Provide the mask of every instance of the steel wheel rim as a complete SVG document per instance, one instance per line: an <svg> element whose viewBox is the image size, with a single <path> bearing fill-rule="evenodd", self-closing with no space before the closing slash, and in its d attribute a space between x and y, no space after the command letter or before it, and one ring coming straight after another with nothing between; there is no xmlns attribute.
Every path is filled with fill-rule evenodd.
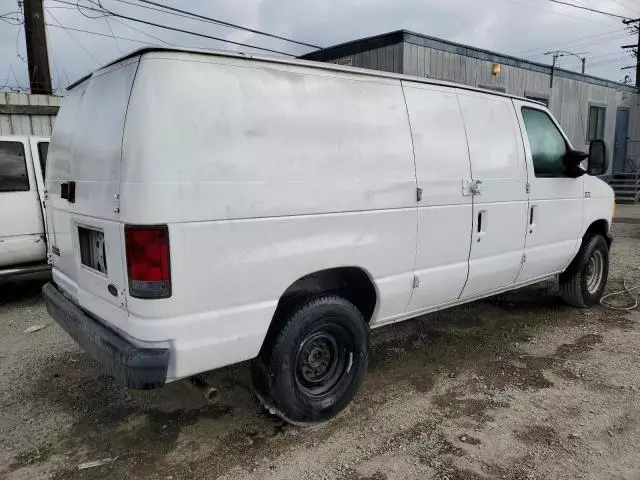
<svg viewBox="0 0 640 480"><path fill-rule="evenodd" d="M590 294L595 294L600 288L604 270L604 259L602 253L599 251L594 251L589 259L585 270L587 289Z"/></svg>
<svg viewBox="0 0 640 480"><path fill-rule="evenodd" d="M310 397L320 398L326 396L336 389L349 370L353 351L351 338L346 330L341 326L334 324L325 325L309 334L301 343L296 356L295 365L295 380L298 387L304 394Z"/></svg>

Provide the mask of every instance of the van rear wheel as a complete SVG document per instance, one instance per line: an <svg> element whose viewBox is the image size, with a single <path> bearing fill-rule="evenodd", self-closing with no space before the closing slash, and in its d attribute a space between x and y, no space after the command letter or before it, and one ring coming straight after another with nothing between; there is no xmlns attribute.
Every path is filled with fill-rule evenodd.
<svg viewBox="0 0 640 480"><path fill-rule="evenodd" d="M598 303L605 289L608 277L609 265L609 250L605 239L600 235L589 235L584 238L580 250L565 272L560 275L560 293L564 301L570 305L581 308L588 308Z"/></svg>
<svg viewBox="0 0 640 480"><path fill-rule="evenodd" d="M252 370L253 382L259 396L266 406L287 421L298 424L307 424L325 421L337 415L350 403L361 384L367 367L369 344L369 329L361 314L354 305L339 296L327 295L304 300L282 320L280 333L264 346L259 356L253 361Z"/></svg>

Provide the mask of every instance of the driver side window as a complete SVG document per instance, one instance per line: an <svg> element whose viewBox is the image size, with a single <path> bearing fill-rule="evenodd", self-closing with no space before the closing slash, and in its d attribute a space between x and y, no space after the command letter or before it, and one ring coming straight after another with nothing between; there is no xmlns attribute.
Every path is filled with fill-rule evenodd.
<svg viewBox="0 0 640 480"><path fill-rule="evenodd" d="M565 169L563 160L567 150L567 146L563 137L549 116L543 111L536 109L523 107L522 114L526 131L531 149L532 158L536 177L555 177L562 176Z"/></svg>

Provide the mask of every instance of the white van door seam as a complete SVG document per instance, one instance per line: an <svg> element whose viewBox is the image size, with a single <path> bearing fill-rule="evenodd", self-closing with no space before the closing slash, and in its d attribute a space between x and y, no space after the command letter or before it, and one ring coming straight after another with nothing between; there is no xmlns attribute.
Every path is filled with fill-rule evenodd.
<svg viewBox="0 0 640 480"><path fill-rule="evenodd" d="M417 277L416 270L417 266L420 229L419 223L418 212L419 204L421 200L421 190L418 185L417 168L416 164L415 149L413 133L409 111L404 88L404 82L400 80L400 87L402 92L410 135L414 169L414 174L416 193L416 205L415 209L416 213L415 220L415 228L416 230L413 267L414 280L409 298L405 307L405 312L408 309L414 294L415 289L419 287L419 278Z"/></svg>
<svg viewBox="0 0 640 480"><path fill-rule="evenodd" d="M524 129L525 127L522 123L515 104L512 98L511 102L519 129L520 135L522 142L522 150L524 161L526 176L527 209L527 216L525 220L523 242L522 250L523 254L521 265L514 279L514 283L517 281L524 267L526 260L526 252L528 235L529 225L529 218L532 206L531 197L531 184L530 173L528 167L528 163L525 146L525 134Z"/></svg>
<svg viewBox="0 0 640 480"><path fill-rule="evenodd" d="M474 194L471 197L471 216L469 220L469 246L467 260L467 274L462 288L459 293L458 298L459 299L464 291L469 280L470 266L470 260L473 243L474 214L474 210L476 201ZM471 158L467 128L459 99L458 93L455 92L456 99L462 122L465 135L467 151L467 156L469 164L469 170L471 178L473 179L473 170ZM463 183L464 179L462 179Z"/></svg>

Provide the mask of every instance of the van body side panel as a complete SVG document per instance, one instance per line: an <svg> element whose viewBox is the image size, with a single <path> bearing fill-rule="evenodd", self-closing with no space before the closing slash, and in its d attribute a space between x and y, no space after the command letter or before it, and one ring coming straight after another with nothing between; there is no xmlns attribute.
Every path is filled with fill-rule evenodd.
<svg viewBox="0 0 640 480"><path fill-rule="evenodd" d="M524 246L528 204L528 195L526 191L527 173L521 135L515 113L510 99L488 94L457 90L468 139L473 179L483 182L479 185L480 193L474 196L472 237L468 280L461 298L469 297L513 284L520 270Z"/></svg>
<svg viewBox="0 0 640 480"><path fill-rule="evenodd" d="M581 237L586 233L586 231L593 222L600 220L606 220L610 229L612 222L613 210L615 203L615 199L613 190L608 184L596 177L584 175L584 190L590 194L589 198L584 198L584 221L582 226Z"/></svg>
<svg viewBox="0 0 640 480"><path fill-rule="evenodd" d="M234 58L212 57L164 52L143 57L133 90L124 141L122 216L127 222L181 222L314 214L415 207L415 180L411 140L404 101L399 81L335 72L323 72L316 69L254 62Z"/></svg>
<svg viewBox="0 0 640 480"><path fill-rule="evenodd" d="M467 279L472 217L472 196L463 196L462 181L471 178L470 164L464 125L455 90L418 83L403 82L413 137L418 185L422 190L422 199L418 205L418 239L415 272L420 284L414 289L408 311L414 311L457 300Z"/></svg>
<svg viewBox="0 0 640 480"><path fill-rule="evenodd" d="M58 284L75 298L80 306L113 323L121 323L127 316L126 310L123 239L123 228L115 200L119 193L122 138L128 101L139 59L133 58L97 72L83 84L75 88L66 101L57 122L49 154L46 179L48 194L47 207L49 216L48 229L53 232L52 248L53 274ZM95 238L95 248L104 250L106 271L99 271L88 267L80 261L79 228L91 230L101 236ZM75 201L71 202L61 196L62 186L64 182L75 182ZM112 295L107 288L110 284L116 288L118 295Z"/></svg>
<svg viewBox="0 0 640 480"><path fill-rule="evenodd" d="M131 97L124 136L121 192L121 220L125 223L168 224L171 249L172 297L150 301L127 297L128 327L134 337L150 341L173 338L176 354L175 377L248 359L257 355L280 297L296 280L315 271L344 266L361 267L375 282L379 298L373 322L404 313L411 293L416 242L416 186L411 137L400 82L303 67L251 62L243 59L207 57L166 52L142 57Z"/></svg>

